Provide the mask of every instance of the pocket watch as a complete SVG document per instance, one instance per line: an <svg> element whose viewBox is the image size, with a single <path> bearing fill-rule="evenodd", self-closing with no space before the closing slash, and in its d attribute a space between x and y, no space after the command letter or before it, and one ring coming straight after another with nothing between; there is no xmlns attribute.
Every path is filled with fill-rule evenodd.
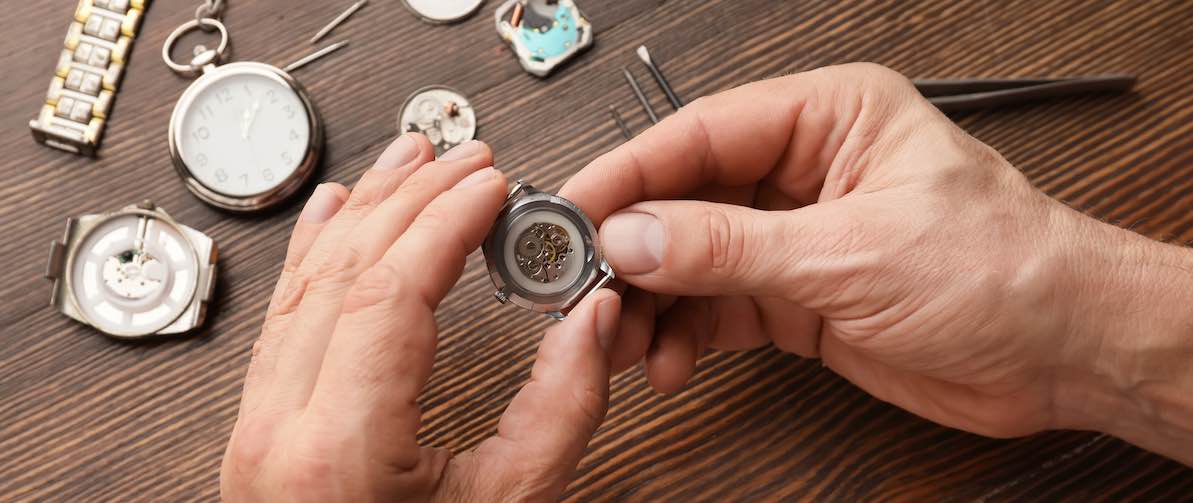
<svg viewBox="0 0 1193 503"><path fill-rule="evenodd" d="M521 65L526 72L539 77L546 77L559 66L593 44L594 35L591 23L587 20L573 0L508 0L495 11L496 28L499 34L513 50Z"/></svg>
<svg viewBox="0 0 1193 503"><path fill-rule="evenodd" d="M490 276L496 288L495 296L502 303L510 302L525 309L546 314L556 319L565 319L569 311L590 293L605 286L614 279L614 272L602 256L593 223L575 204L559 196L542 192L523 182L518 182L511 192L494 225L485 239L482 249Z"/></svg>
<svg viewBox="0 0 1193 503"><path fill-rule="evenodd" d="M205 203L232 212L247 212L265 209L275 205L297 192L313 175L323 147L323 129L321 120L311 100L301 85L288 73L271 65L254 62L238 62L217 66L228 45L228 33L221 21L208 17L199 17L178 27L167 39L163 49L163 58L168 66L179 74L200 77L184 91L174 109L169 124L169 144L174 166L188 189ZM188 65L172 60L171 50L181 35L194 29L218 30L221 38L216 49L196 48L196 55Z"/></svg>
<svg viewBox="0 0 1193 503"><path fill-rule="evenodd" d="M184 333L202 325L216 281L217 249L212 239L195 229L179 224L163 210L147 201L109 213L87 215L68 219L63 241L52 242L46 276L53 282L51 304L65 315L113 337L129 339Z"/></svg>

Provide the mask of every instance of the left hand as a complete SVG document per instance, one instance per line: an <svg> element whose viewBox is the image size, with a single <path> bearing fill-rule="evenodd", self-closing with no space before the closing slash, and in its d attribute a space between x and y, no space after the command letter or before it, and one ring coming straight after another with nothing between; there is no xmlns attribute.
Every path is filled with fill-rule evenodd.
<svg viewBox="0 0 1193 503"><path fill-rule="evenodd" d="M416 401L431 372L437 342L436 307L460 277L467 255L478 247L503 204L507 188L505 178L492 167L492 153L480 141L464 144L435 161L433 147L422 135L405 135L394 142L351 192L336 183L317 187L294 230L286 259L245 382L239 416L221 466L221 496L230 501L322 501L409 500L477 501L554 500L563 491L591 436L607 411L609 366L605 348L616 332L621 301L608 290L592 295L544 337L529 383L517 394L500 421L496 434L470 452L453 457L449 451L417 445L420 412Z"/></svg>

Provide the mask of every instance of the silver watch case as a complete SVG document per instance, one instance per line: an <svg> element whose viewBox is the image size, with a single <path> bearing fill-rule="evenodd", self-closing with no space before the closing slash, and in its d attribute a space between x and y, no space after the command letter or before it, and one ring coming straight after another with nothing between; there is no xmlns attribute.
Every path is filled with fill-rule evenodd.
<svg viewBox="0 0 1193 503"><path fill-rule="evenodd" d="M201 326L205 319L207 307L213 296L217 273L218 251L213 240L201 232L178 223L165 211L156 207L150 200L109 213L85 215L68 219L63 241L52 241L45 277L52 281L51 305L65 315L117 339L136 340L161 336L182 334ZM187 240L190 247L189 252L198 272L198 277L186 308L175 318L151 331L115 333L104 330L87 317L79 305L70 272L81 245L91 232L110 220L129 215L142 215L154 218L171 227Z"/></svg>
<svg viewBox="0 0 1193 503"><path fill-rule="evenodd" d="M268 209L286 200L300 190L305 183L313 176L324 147L324 131L322 121L317 109L303 86L288 73L270 65L254 62L236 62L217 66L210 64L203 67L201 76L186 89L173 109L168 130L169 149L175 169L189 191L202 201L210 205L230 212L245 213ZM259 194L241 197L224 194L205 185L191 174L191 170L183 159L180 143L176 136L195 99L210 85L224 78L238 74L248 74L262 76L275 81L294 92L299 98L307 114L310 135L304 156L295 170L286 180L271 189Z"/></svg>
<svg viewBox="0 0 1193 503"><path fill-rule="evenodd" d="M614 272L602 256L597 239L596 229L591 221L575 204L561 197L539 191L530 185L519 181L511 192L494 225L485 239L482 249L490 277L496 288L495 297L502 303L510 303L528 310L545 314L557 320L566 319L567 313L587 295L605 286L614 278ZM558 292L547 294L536 294L519 286L514 271L510 271L506 265L504 246L507 239L511 238L509 230L518 219L530 212L538 210L549 210L566 218L579 229L584 249L582 271L571 285L562 285Z"/></svg>

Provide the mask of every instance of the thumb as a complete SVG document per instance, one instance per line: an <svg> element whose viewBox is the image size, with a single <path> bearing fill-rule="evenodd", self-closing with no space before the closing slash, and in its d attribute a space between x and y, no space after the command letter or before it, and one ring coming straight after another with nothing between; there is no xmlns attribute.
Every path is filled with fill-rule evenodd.
<svg viewBox="0 0 1193 503"><path fill-rule="evenodd" d="M603 254L619 277L632 285L655 293L690 296L750 295L792 297L797 284L802 291L814 277L808 272L817 254L816 249L825 246L828 225L825 205L814 205L791 211L766 211L733 205L695 201L658 201L636 204L606 219L599 232Z"/></svg>
<svg viewBox="0 0 1193 503"><path fill-rule="evenodd" d="M588 296L571 312L566 320L551 327L543 338L529 382L519 391L502 416L496 436L485 441L475 451L475 457L464 470L477 496L465 500L556 501L569 483L590 439L604 418L607 409L609 389L609 361L607 350L619 326L620 298L612 290L602 289Z"/></svg>

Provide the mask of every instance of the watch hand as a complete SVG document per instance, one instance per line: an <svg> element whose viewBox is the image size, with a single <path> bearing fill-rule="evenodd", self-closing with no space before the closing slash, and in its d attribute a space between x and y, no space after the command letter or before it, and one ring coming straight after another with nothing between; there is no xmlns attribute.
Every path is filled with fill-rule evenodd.
<svg viewBox="0 0 1193 503"><path fill-rule="evenodd" d="M245 140L249 140L249 132L251 131L251 127L255 121L255 118L260 107L260 101L254 101L251 108L245 110L245 120L242 132L242 138Z"/></svg>

